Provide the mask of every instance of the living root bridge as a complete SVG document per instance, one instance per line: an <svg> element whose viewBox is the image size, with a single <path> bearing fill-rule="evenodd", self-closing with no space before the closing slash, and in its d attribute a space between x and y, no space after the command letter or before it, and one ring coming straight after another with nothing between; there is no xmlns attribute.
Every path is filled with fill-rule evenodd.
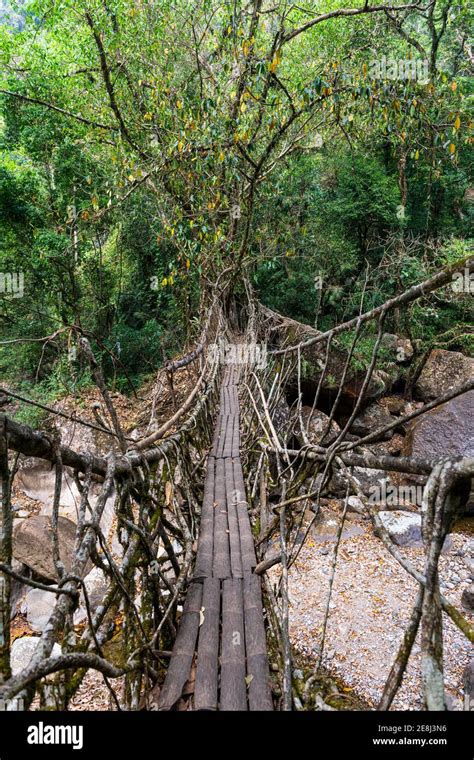
<svg viewBox="0 0 474 760"><path fill-rule="evenodd" d="M0 482L2 497L0 532L0 630L6 631L0 650L0 699L13 700L27 710L35 694L39 694L41 707L49 709L67 709L89 668L101 673L115 708L137 709L150 692L176 633L177 608L192 571L193 547L198 521L202 459L199 453L211 445L212 423L218 398L219 365L201 360L202 383L193 389L167 426L160 428L143 451L134 450L111 452L105 457L74 450L44 432L37 432L0 414ZM10 493L15 470L9 471L8 450L51 462L55 470L55 487L51 520L51 549L57 576L56 585L40 583L12 571L12 515ZM11 577L29 586L39 588L54 599L51 614L28 665L12 676L10 666ZM59 548L59 512L62 481L65 467L72 468L79 493L75 546L70 566L65 567ZM101 527L105 504L114 496L117 538L121 547L118 559ZM83 580L91 561L102 575L106 587L100 603L93 607ZM85 605L86 623L84 630L77 630L73 619L81 596ZM112 637L119 641L120 667L111 661L106 648ZM95 379L109 411L110 401L99 366L95 364ZM221 316L209 322L206 340L212 340L222 327ZM94 507L89 497L93 477L103 482ZM122 677L122 692L120 699L112 682ZM189 363L200 361L202 350L189 358ZM54 651L55 643L66 648L58 657ZM117 433L120 450L124 439Z"/></svg>
<svg viewBox="0 0 474 760"><path fill-rule="evenodd" d="M212 448L208 460L197 553L193 579L189 588L165 683L159 697L158 706L162 711L172 709L182 696L195 662L196 667L193 700L194 710L273 710L268 661L260 579L254 572L257 562L250 522L240 455L240 445L238 388L239 368L233 365L227 367L221 389L220 412L216 422Z"/></svg>

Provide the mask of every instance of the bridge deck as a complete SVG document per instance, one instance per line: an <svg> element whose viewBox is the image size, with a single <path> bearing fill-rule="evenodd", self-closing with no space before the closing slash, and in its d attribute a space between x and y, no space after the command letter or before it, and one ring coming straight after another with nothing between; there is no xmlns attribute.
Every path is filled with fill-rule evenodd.
<svg viewBox="0 0 474 760"><path fill-rule="evenodd" d="M268 663L260 578L252 573L257 563L245 493L245 488L240 456L240 440L238 382L238 367L230 365L226 370L221 388L220 411L216 424L212 448L208 458L196 561L193 580L189 587L168 671L159 699L159 710L171 710L181 697L195 662L195 677L193 703L195 710L273 710Z"/></svg>

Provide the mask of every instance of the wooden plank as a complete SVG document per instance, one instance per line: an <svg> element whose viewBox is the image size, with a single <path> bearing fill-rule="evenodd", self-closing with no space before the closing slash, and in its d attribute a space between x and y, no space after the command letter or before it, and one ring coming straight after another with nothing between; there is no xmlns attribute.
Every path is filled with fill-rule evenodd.
<svg viewBox="0 0 474 760"><path fill-rule="evenodd" d="M219 414L216 421L214 431L213 439L210 454L211 456L216 457L218 448L220 432L221 424L221 415Z"/></svg>
<svg viewBox="0 0 474 760"><path fill-rule="evenodd" d="M228 579L223 582L222 615L221 671L220 694L220 710L242 711L247 710L245 647L242 579Z"/></svg>
<svg viewBox="0 0 474 760"><path fill-rule="evenodd" d="M231 442L234 423L234 417L230 416L227 416L226 421L226 426L225 437L223 442L222 455L223 457L227 457L231 456Z"/></svg>
<svg viewBox="0 0 474 760"><path fill-rule="evenodd" d="M218 670L220 615L221 583L218 578L208 578L204 580L203 588L202 609L203 621L199 629L199 636L194 701L195 710L217 710L218 702Z"/></svg>
<svg viewBox="0 0 474 760"><path fill-rule="evenodd" d="M240 421L238 411L235 416L235 421L233 434L232 447L232 457L238 457L240 452Z"/></svg>
<svg viewBox="0 0 474 760"><path fill-rule="evenodd" d="M273 704L268 659L261 590L261 579L254 575L246 575L243 582L245 632L248 691L250 711L263 710L269 711L273 709Z"/></svg>
<svg viewBox="0 0 474 760"><path fill-rule="evenodd" d="M219 438L219 442L217 450L218 451L217 456L221 458L223 457L226 439L227 430L228 422L228 415L222 415L221 420L221 429Z"/></svg>
<svg viewBox="0 0 474 760"><path fill-rule="evenodd" d="M243 578L243 573L240 536L234 485L233 464L231 459L225 459L226 494L228 519L230 554L232 578Z"/></svg>
<svg viewBox="0 0 474 760"><path fill-rule="evenodd" d="M248 511L248 505L245 499L245 488L241 463L239 458L233 459L235 489L238 493L237 512L239 524L241 547L242 564L244 573L253 571L257 564L254 543Z"/></svg>
<svg viewBox="0 0 474 760"><path fill-rule="evenodd" d="M171 710L181 696L184 687L190 675L198 632L202 597L202 585L198 583L192 583L188 590L173 650L164 684L159 697L158 710Z"/></svg>
<svg viewBox="0 0 474 760"><path fill-rule="evenodd" d="M216 463L214 510L214 547L213 570L213 576L222 579L231 577L230 554L227 511L224 460L219 458Z"/></svg>
<svg viewBox="0 0 474 760"><path fill-rule="evenodd" d="M209 457L207 463L207 469L204 490L203 502L201 511L201 515L197 553L194 574L194 579L201 579L212 576L214 531L214 494L215 472L215 458Z"/></svg>

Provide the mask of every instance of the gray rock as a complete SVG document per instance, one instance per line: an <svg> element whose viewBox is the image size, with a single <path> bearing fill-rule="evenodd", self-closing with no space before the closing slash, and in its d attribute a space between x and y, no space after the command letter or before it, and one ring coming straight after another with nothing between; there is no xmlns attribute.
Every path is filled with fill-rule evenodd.
<svg viewBox="0 0 474 760"><path fill-rule="evenodd" d="M421 527L421 515L394 510L395 511L379 511L379 518L395 543L400 546L417 546L422 544Z"/></svg>
<svg viewBox="0 0 474 760"><path fill-rule="evenodd" d="M276 429L283 438L284 438L288 429L290 421L290 409L288 403L284 397L280 397L277 402L275 407L272 411L272 419Z"/></svg>
<svg viewBox="0 0 474 760"><path fill-rule="evenodd" d="M84 579L84 582L88 596L89 603L93 613L101 603L106 592L108 584L107 579L103 572L100 568L94 567ZM85 605L83 592L81 592L80 601L80 605L74 615L74 622L76 625L86 620L87 616Z"/></svg>
<svg viewBox="0 0 474 760"><path fill-rule="evenodd" d="M10 601L11 607L11 619L13 619L20 609L26 595L30 587L15 578L12 578L11 583L11 597ZM24 564L14 559L13 558L11 567L13 571L22 576L27 578L31 576L31 571Z"/></svg>
<svg viewBox="0 0 474 760"><path fill-rule="evenodd" d="M53 593L38 589L33 588L27 593L22 609L26 615L30 627L36 632L42 633L50 617L56 601L56 597Z"/></svg>
<svg viewBox="0 0 474 760"><path fill-rule="evenodd" d="M13 557L30 568L40 577L53 581L58 580L52 556L52 542L51 519L43 515L35 515L26 520L17 521L13 530ZM58 518L59 545L60 555L68 573L71 567L74 550L76 527L74 523L65 517Z"/></svg>
<svg viewBox="0 0 474 760"><path fill-rule="evenodd" d="M386 484L388 480L386 471L360 467L353 467L353 476L358 482L364 495L370 495L374 492L374 488L378 488L382 489L385 481Z"/></svg>
<svg viewBox="0 0 474 760"><path fill-rule="evenodd" d="M461 602L465 609L470 611L474 611L474 583L471 583L463 592L461 598Z"/></svg>
<svg viewBox="0 0 474 760"><path fill-rule="evenodd" d="M37 460L24 459L17 475L17 482L22 491L31 498L42 503L42 515L51 516L55 484L55 471L48 465ZM72 521L77 522L78 509L81 498L70 468L64 469L59 511L60 516L66 517ZM100 525L104 533L108 536L114 516L114 493L112 493L105 506ZM101 488L99 483L93 482L91 486L89 500L92 508L95 507Z"/></svg>
<svg viewBox="0 0 474 760"><path fill-rule="evenodd" d="M349 509L351 509L356 512L363 515L366 511L364 505L362 501L359 497L355 496L349 496L347 501Z"/></svg>
<svg viewBox="0 0 474 760"><path fill-rule="evenodd" d="M474 359L457 352L440 349L434 349L430 354L414 387L415 392L421 399L426 400L434 399L452 389L462 385L474 378Z"/></svg>
<svg viewBox="0 0 474 760"><path fill-rule="evenodd" d="M405 407L407 402L403 397L399 396L386 396L379 401L380 405L390 414L396 415L400 415Z"/></svg>
<svg viewBox="0 0 474 760"><path fill-rule="evenodd" d="M398 364L402 364L409 363L413 356L414 351L412 343L408 338L389 333L385 333L382 337L381 344L381 348L388 355L390 359Z"/></svg>
<svg viewBox="0 0 474 760"><path fill-rule="evenodd" d="M339 425L333 420L328 428L329 416L317 409L313 410L311 406L303 406L301 409L301 416L304 427L308 430L308 437L312 445L320 445L322 441L325 446L332 442L340 430ZM292 421L298 436L299 424L296 415L296 410L292 415ZM328 429L327 435L324 433Z"/></svg>
<svg viewBox="0 0 474 760"><path fill-rule="evenodd" d="M364 436L374 432L392 423L394 419L378 402L369 405L360 415L358 415L350 427L351 432L357 435ZM385 439L391 438L393 434L393 429L384 434Z"/></svg>
<svg viewBox="0 0 474 760"><path fill-rule="evenodd" d="M15 639L11 648L11 662L12 674L16 675L28 666L39 642L39 637L26 636L24 637ZM54 644L52 652L52 656L59 656L61 653L61 649L58 644Z"/></svg>
<svg viewBox="0 0 474 760"><path fill-rule="evenodd" d="M356 479L364 495L369 496L375 487L381 489L383 481L387 481L387 474L383 471L360 467L353 467L353 475ZM327 487L327 492L337 497L344 498L347 490L347 479L341 471L335 469Z"/></svg>
<svg viewBox="0 0 474 760"><path fill-rule="evenodd" d="M432 410L425 413L411 426L405 439L401 454L405 456L413 456L421 458L432 458L450 456L474 456L474 391L469 391Z"/></svg>

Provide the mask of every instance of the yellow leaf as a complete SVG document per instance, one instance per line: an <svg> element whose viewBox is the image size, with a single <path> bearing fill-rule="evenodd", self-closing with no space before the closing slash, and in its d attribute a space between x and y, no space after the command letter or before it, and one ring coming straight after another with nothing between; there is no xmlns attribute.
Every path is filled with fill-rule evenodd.
<svg viewBox="0 0 474 760"><path fill-rule="evenodd" d="M454 123L454 127L457 131L459 129L461 125L461 121L459 116L458 115Z"/></svg>
<svg viewBox="0 0 474 760"><path fill-rule="evenodd" d="M277 52L274 57L269 67L269 70L274 74L278 66L281 61L281 55Z"/></svg>
<svg viewBox="0 0 474 760"><path fill-rule="evenodd" d="M450 86L453 92L455 92L457 88L457 83L454 81L453 81Z"/></svg>
<svg viewBox="0 0 474 760"><path fill-rule="evenodd" d="M177 109L180 110L182 107L183 106L182 101L178 100L176 104Z"/></svg>
<svg viewBox="0 0 474 760"><path fill-rule="evenodd" d="M182 152L184 148L184 144L183 141L179 141L178 144L178 148L179 152Z"/></svg>
<svg viewBox="0 0 474 760"><path fill-rule="evenodd" d="M221 151L219 155L219 161L223 162L225 158L225 155L223 151Z"/></svg>
<svg viewBox="0 0 474 760"><path fill-rule="evenodd" d="M167 277L163 278L161 283L162 287L166 287L168 283Z"/></svg>
<svg viewBox="0 0 474 760"><path fill-rule="evenodd" d="M415 156L415 160L418 160L419 158L419 152L420 151L416 150L415 154L414 158Z"/></svg>
<svg viewBox="0 0 474 760"><path fill-rule="evenodd" d="M245 102L242 102L240 108L241 113L245 113L246 109L247 111L247 106Z"/></svg>
<svg viewBox="0 0 474 760"><path fill-rule="evenodd" d="M166 506L170 505L173 493L173 484L169 481L167 481L165 485L165 500Z"/></svg>
<svg viewBox="0 0 474 760"><path fill-rule="evenodd" d="M190 265L190 261L188 258L186 261L186 268L189 269L191 264Z"/></svg>
<svg viewBox="0 0 474 760"><path fill-rule="evenodd" d="M454 154L456 150L456 147L454 143L451 143L449 147L449 150L450 154Z"/></svg>
<svg viewBox="0 0 474 760"><path fill-rule="evenodd" d="M151 121L152 119L152 114L150 112L146 112L144 115L144 119L147 121Z"/></svg>

